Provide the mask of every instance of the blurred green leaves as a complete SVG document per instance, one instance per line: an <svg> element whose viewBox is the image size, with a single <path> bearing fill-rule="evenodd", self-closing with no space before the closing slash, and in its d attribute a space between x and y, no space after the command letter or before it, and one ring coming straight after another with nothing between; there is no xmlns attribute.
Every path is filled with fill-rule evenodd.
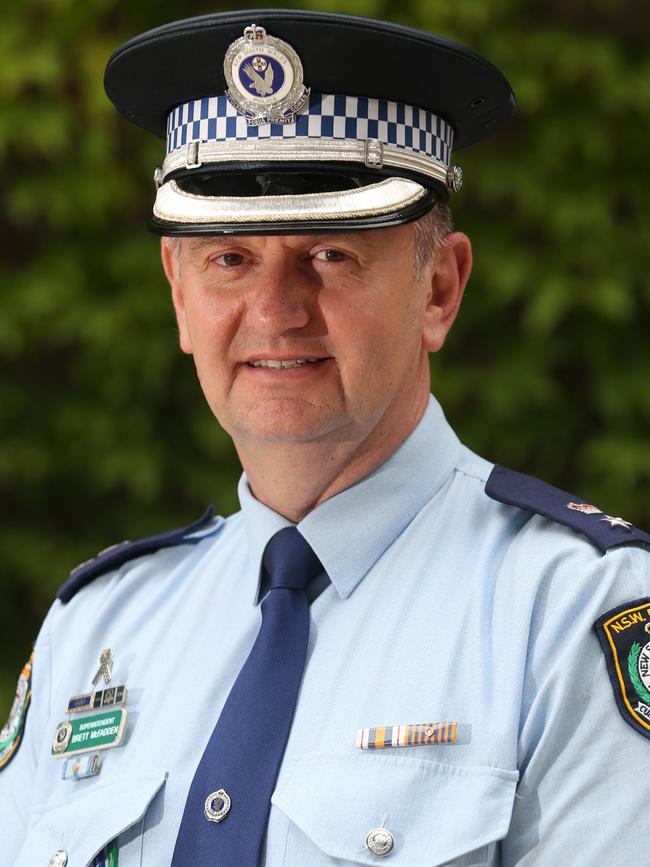
<svg viewBox="0 0 650 867"><path fill-rule="evenodd" d="M0 365L0 490L4 506L0 534L2 600L0 607L0 708L7 703L44 611L71 567L111 543L189 521L211 500L222 513L236 509L235 484L239 471L232 446L205 408L190 360L181 354L154 238L145 229L153 195L152 171L162 154L162 144L118 118L102 92L103 69L110 52L131 35L182 15L202 14L227 8L223 3L186 2L182 10L167 0L123 4L113 0L28 0L3 6L0 33L0 157L2 161ZM644 7L638 2L533 0L410 0L309 0L286 3L282 5L381 17L429 29L472 46L505 71L518 96L518 111L507 130L458 158L466 174L466 188L454 201L457 225L475 242L475 267L462 314L443 353L432 359L434 388L464 441L488 458L543 477L650 528L650 355L648 345L650 294L647 144L650 139L650 61Z"/></svg>

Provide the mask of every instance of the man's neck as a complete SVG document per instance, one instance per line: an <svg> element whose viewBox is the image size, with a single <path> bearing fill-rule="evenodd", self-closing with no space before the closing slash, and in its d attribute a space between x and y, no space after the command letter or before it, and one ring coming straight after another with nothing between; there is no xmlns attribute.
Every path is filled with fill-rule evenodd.
<svg viewBox="0 0 650 867"><path fill-rule="evenodd" d="M390 457L413 431L425 412L428 400L428 392L426 398L414 406L411 414L397 430L389 431L380 422L363 441L339 441L329 444L318 441L301 443L275 443L262 449L248 450L239 442L237 449L252 492L256 499L294 523L298 523L317 506L368 475Z"/></svg>

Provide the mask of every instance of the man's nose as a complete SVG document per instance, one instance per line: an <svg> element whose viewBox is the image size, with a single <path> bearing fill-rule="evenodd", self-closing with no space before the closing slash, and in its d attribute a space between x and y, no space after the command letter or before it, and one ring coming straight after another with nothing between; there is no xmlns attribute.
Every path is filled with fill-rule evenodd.
<svg viewBox="0 0 650 867"><path fill-rule="evenodd" d="M304 328L310 322L315 302L315 288L308 274L299 265L280 254L258 271L255 280L256 284L248 305L247 314L251 326L257 331L268 336L276 336L292 330Z"/></svg>

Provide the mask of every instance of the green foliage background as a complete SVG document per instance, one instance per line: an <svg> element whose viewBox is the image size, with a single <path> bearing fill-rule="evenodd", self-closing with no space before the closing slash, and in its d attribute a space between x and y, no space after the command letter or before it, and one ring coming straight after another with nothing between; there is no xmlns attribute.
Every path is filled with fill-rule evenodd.
<svg viewBox="0 0 650 867"><path fill-rule="evenodd" d="M125 0L21 0L0 12L0 149L2 161L0 366L0 494L4 512L0 524L0 721L40 621L69 568L109 544L190 521L211 501L225 514L236 508L234 489L239 471L232 447L204 405L190 361L179 353L167 291L158 262L157 240L144 229L153 197L152 168L161 160L162 144L118 118L102 92L102 75L107 56L127 37L175 18L230 8L220 2ZM454 199L457 224L475 241L476 265L462 314L445 351L433 360L434 389L464 441L490 459L541 476L650 528L650 357L647 340L650 299L647 153L650 139L650 59L645 5L617 0L329 0L282 4L374 16L430 29L469 45L503 69L518 95L518 112L507 130L459 158L466 175L466 189Z"/></svg>

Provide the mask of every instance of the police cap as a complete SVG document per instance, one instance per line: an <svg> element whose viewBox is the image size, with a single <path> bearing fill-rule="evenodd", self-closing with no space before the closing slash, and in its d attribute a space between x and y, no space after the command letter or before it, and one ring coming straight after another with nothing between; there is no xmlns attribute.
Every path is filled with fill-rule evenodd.
<svg viewBox="0 0 650 867"><path fill-rule="evenodd" d="M131 39L110 57L105 76L106 93L124 117L166 141L166 157L155 173L157 190L151 226L159 234L260 234L350 230L395 225L419 218L463 183L460 168L452 164L452 152L482 140L511 115L516 101L504 75L482 57L455 42L414 29L360 17L307 11L258 9L197 17L168 24Z"/></svg>

